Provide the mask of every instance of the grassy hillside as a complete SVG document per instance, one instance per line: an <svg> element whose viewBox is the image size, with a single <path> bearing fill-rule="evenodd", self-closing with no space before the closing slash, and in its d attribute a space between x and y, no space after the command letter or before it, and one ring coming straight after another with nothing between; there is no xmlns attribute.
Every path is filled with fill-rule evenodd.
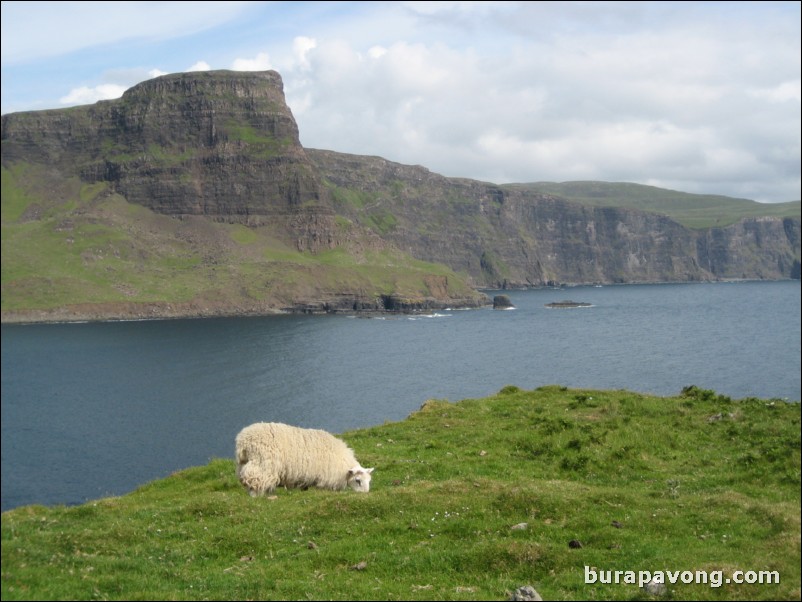
<svg viewBox="0 0 802 602"><path fill-rule="evenodd" d="M432 399L406 420L343 434L364 466L376 466L371 493L283 490L268 498L250 498L237 482L232 459L219 459L148 484L130 494L73 507L23 507L2 514L2 599L108 599L131 600L181 599L504 600L519 586L533 585L546 600L650 599L636 584L585 584L585 570L658 571L697 571L723 580L721 585L669 583L666 599L735 600L791 600L800 598L800 406L776 400L735 400L689 386L678 397L660 398L624 391L571 390L556 385L526 392L510 385L493 397L451 403ZM735 584L736 571L765 571L780 578L779 584Z"/></svg>
<svg viewBox="0 0 802 602"><path fill-rule="evenodd" d="M759 203L751 200L715 195L692 194L638 184L591 181L574 181L561 183L541 182L526 184L512 184L507 186L547 193L592 206L624 207L667 215L685 226L696 229L728 226L746 217L801 217L800 201L781 203Z"/></svg>
<svg viewBox="0 0 802 602"><path fill-rule="evenodd" d="M463 279L444 266L422 262L368 239L345 219L336 224L348 245L313 253L298 251L281 231L268 227L250 228L241 224L216 222L195 215L181 219L155 213L110 192L105 183L88 185L75 178L65 180L41 167L19 165L12 169L2 168L2 311L49 310L66 306L91 306L113 318L115 306L123 310L149 304L174 307L177 314L275 310L306 299L319 300L343 294L363 295L368 298L391 293L412 298L431 296L431 277L441 277L448 285L451 296L476 297Z"/></svg>

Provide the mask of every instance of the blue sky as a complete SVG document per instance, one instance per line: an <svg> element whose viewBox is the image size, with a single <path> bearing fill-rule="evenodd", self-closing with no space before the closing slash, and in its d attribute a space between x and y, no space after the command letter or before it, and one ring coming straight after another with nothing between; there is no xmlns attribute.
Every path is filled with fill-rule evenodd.
<svg viewBox="0 0 802 602"><path fill-rule="evenodd" d="M381 157L407 164L419 164L444 175L502 183L583 180L630 181L690 192L730 195L768 202L800 200L800 2L50 2L2 1L2 113L59 108L117 97L134 84L161 74L204 69L277 70L284 80L285 93L305 146Z"/></svg>

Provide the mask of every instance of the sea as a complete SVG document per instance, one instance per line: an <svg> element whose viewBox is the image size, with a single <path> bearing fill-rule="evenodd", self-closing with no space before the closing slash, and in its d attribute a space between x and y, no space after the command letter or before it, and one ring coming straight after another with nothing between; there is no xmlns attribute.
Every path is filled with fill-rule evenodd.
<svg viewBox="0 0 802 602"><path fill-rule="evenodd" d="M72 505L125 493L184 468L206 464L213 458L233 458L236 432L255 421L277 421L336 433L403 420L429 399L454 401L491 395L510 384L526 389L555 384L571 388L624 390L673 397L690 384L736 399L751 397L792 403L800 401L800 281L595 286L489 291L487 295L506 294L515 309L442 310L433 313L365 316L309 315L45 324L2 324L2 511L29 504ZM580 307L547 307L562 300L588 304Z"/></svg>

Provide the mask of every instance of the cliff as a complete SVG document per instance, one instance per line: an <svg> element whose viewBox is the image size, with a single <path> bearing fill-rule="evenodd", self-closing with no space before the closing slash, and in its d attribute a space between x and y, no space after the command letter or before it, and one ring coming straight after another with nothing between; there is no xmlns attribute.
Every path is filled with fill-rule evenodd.
<svg viewBox="0 0 802 602"><path fill-rule="evenodd" d="M307 149L307 154L331 187L336 211L372 228L386 239L421 259L443 262L458 271L468 272L478 286L497 287L539 286L560 283L680 282L725 279L775 279L800 278L800 219L796 217L746 217L727 227L692 229L662 214L620 207L590 206L538 191L534 187L504 186L471 180L443 177L419 166L405 166L377 157L347 155L330 151Z"/></svg>
<svg viewBox="0 0 802 602"><path fill-rule="evenodd" d="M470 287L534 286L561 283L689 281L728 278L800 278L800 217L748 217L722 228L692 229L665 215L616 206L594 207L530 186L505 186L437 175L422 167L402 165L378 158L303 148L279 73L215 71L168 75L142 82L118 99L70 109L9 114L2 116L3 320L36 316L70 318L263 313L270 311L413 310L490 302Z"/></svg>
<svg viewBox="0 0 802 602"><path fill-rule="evenodd" d="M300 143L297 125L284 97L281 76L275 72L239 72L217 71L169 75L146 81L125 92L121 99L73 109L4 115L2 123L3 165L24 161L52 165L67 175L77 174L84 183L108 182L113 190L130 201L167 215L201 215L256 225L278 219L304 249L336 244L320 236L319 222L331 221L333 213L319 180Z"/></svg>

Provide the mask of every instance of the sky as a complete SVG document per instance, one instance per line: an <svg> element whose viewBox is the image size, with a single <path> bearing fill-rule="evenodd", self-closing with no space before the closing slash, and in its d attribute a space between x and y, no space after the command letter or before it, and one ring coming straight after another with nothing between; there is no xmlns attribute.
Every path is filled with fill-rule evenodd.
<svg viewBox="0 0 802 602"><path fill-rule="evenodd" d="M117 97L134 84L162 74L210 69L277 70L283 78L286 100L297 121L303 146L380 157L400 163L423 166L439 174L498 183L583 180L626 181L695 193L718 194L767 202L800 200L800 53L800 2L434 2L139 2L2 1L2 113L61 108Z"/></svg>

